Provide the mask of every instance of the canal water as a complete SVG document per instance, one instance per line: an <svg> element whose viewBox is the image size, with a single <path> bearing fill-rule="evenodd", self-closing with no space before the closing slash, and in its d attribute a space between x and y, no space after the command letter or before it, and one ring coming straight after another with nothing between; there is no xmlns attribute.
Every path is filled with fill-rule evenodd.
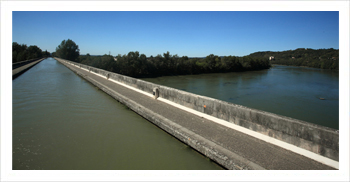
<svg viewBox="0 0 350 182"><path fill-rule="evenodd" d="M211 170L222 169L221 167L149 122L92 85L52 58L48 58L27 71L12 82L13 88L13 157L12 161L13 169L24 169L67 170L71 169L88 170L102 169L106 170L121 169L126 170L171 169L194 169L199 170L204 169Z"/></svg>
<svg viewBox="0 0 350 182"><path fill-rule="evenodd" d="M154 78L147 78L143 80L163 85L193 93L214 98L225 101L277 114L294 118L339 130L339 76L338 72L311 68L276 65L268 70L245 72L240 72L213 74L187 75L185 76L170 76Z"/></svg>

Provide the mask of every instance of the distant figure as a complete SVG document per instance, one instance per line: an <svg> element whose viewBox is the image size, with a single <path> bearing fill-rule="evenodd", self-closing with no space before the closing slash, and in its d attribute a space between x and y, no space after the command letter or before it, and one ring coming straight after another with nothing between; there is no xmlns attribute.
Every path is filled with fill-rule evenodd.
<svg viewBox="0 0 350 182"><path fill-rule="evenodd" d="M159 96L159 88L157 87L153 89L154 100L155 98L156 100Z"/></svg>

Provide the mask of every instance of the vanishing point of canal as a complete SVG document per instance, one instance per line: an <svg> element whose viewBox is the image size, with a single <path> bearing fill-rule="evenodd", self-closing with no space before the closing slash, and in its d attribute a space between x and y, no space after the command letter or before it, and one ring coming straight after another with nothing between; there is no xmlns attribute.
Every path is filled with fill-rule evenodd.
<svg viewBox="0 0 350 182"><path fill-rule="evenodd" d="M13 169L149 169L223 169L219 166L149 122L92 85L52 58L48 58L37 65L13 81ZM337 129L339 128L339 79L338 72L308 68L281 66L275 66L268 70L232 73L177 76L150 78L144 80L241 105L282 115Z"/></svg>
<svg viewBox="0 0 350 182"><path fill-rule="evenodd" d="M35 66L13 81L13 165L13 169L24 169L67 170L71 169L84 170L112 170L116 169L135 170L162 169L179 170L193 169L197 170L204 169L213 170L222 168L210 160L168 134L95 87L52 58L48 58Z"/></svg>

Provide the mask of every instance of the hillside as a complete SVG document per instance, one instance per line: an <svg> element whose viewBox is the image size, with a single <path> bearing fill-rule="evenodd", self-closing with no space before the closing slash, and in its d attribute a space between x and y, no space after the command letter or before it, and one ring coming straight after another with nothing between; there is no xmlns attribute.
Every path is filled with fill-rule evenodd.
<svg viewBox="0 0 350 182"><path fill-rule="evenodd" d="M293 65L294 66L304 66L316 68L326 69L339 70L339 49L332 49L334 48L326 49L316 49L318 50L307 48L308 49L302 48L298 48L300 49L277 52L270 51L256 52L248 55L255 58L262 57L268 59L271 57L271 64Z"/></svg>

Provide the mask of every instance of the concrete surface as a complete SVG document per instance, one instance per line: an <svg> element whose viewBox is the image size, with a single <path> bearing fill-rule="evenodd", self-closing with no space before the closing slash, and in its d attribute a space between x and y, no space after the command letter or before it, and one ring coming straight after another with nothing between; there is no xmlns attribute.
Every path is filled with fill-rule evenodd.
<svg viewBox="0 0 350 182"><path fill-rule="evenodd" d="M113 97L156 125L203 154L228 169L317 169L335 169L338 167L331 167L304 156L249 135L236 130L214 122L208 119L177 108L171 105L158 100L166 98L166 94L172 95L170 88L165 88L162 86L143 81L80 64L74 63L76 66L71 65L61 59L55 58L76 73L100 88L105 92ZM134 87L140 87L151 96L148 96L121 85L122 82ZM157 86L160 90L160 97L156 100L152 97L153 89ZM202 96L188 97L190 103L198 103L197 98ZM188 107L190 104L182 104ZM212 107L209 102L208 107ZM120 84L116 84L117 80ZM247 113L242 113L241 116Z"/></svg>
<svg viewBox="0 0 350 182"><path fill-rule="evenodd" d="M198 95L172 88L121 75L85 65L74 63L80 67L89 70L94 73L102 75L110 79L118 81L133 87L152 94L155 87L159 87L159 97L163 98L184 106L224 120L249 129L274 138L288 143L304 149L339 162L339 134L336 130L322 126L291 118L267 112L246 107L203 96Z"/></svg>
<svg viewBox="0 0 350 182"><path fill-rule="evenodd" d="M46 58L41 58L43 59L36 59L32 60L24 61L18 63L14 63L13 66L13 73L12 78L14 79L16 78L35 65Z"/></svg>

